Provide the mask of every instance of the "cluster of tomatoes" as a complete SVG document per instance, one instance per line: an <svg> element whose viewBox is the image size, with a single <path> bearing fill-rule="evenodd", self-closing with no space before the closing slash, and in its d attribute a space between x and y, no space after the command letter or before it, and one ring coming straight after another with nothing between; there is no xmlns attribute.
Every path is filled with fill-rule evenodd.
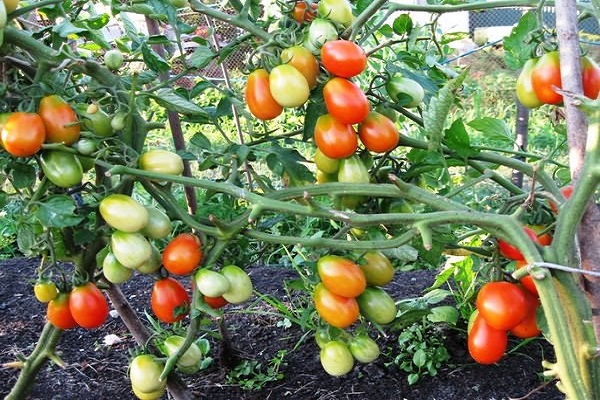
<svg viewBox="0 0 600 400"><path fill-rule="evenodd" d="M529 108L535 108L545 104L557 105L563 103L563 96L559 91L562 87L559 53L558 51L552 51L545 54L538 58L529 59L525 64L517 80L516 91L517 97L522 104ZM584 95L589 98L596 99L600 90L600 68L590 57L584 56L580 58L582 70L582 83Z"/></svg>
<svg viewBox="0 0 600 400"><path fill-rule="evenodd" d="M313 299L317 313L325 322L334 327L342 329L350 327L362 314L367 320L377 324L388 324L395 319L397 311L394 301L381 286L387 285L393 278L395 271L390 261L383 253L376 251L368 251L361 257L365 262L359 265L346 258L334 255L322 256L317 263L317 271L320 281L315 287L313 294ZM349 354L359 354L353 357L362 362L370 362L377 358L379 352L375 355L376 344L370 338L363 336L358 340L350 341L349 349L344 341L316 339L321 348L321 362L325 370L332 375L343 375L351 370L353 363L342 362L336 367L337 363L331 360L349 359L341 355L345 346ZM346 366L341 369L340 365Z"/></svg>

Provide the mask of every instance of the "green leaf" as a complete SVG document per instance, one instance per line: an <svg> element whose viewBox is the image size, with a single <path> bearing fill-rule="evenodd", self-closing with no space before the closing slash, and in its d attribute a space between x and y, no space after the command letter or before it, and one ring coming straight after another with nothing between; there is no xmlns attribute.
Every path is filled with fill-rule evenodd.
<svg viewBox="0 0 600 400"><path fill-rule="evenodd" d="M435 289L426 293L423 297L424 300L429 304L436 304L444 300L451 295L451 292L447 290L441 289Z"/></svg>
<svg viewBox="0 0 600 400"><path fill-rule="evenodd" d="M381 251L389 258L400 260L405 262L409 262L417 260L418 256L418 251L413 247L409 245L402 245L402 246L390 249L385 249Z"/></svg>
<svg viewBox="0 0 600 400"><path fill-rule="evenodd" d="M84 218L84 217L75 214L76 206L72 197L65 195L54 195L44 202L39 204L36 214L42 225L49 227L62 228L78 225Z"/></svg>
<svg viewBox="0 0 600 400"><path fill-rule="evenodd" d="M488 117L481 118L470 121L467 125L476 130L484 134L486 140L495 142L499 142L504 145L513 145L513 136L512 131L508 126L504 120Z"/></svg>
<svg viewBox="0 0 600 400"><path fill-rule="evenodd" d="M170 66L169 63L145 43L141 45L142 56L144 61L149 68L154 71L158 73L166 72L170 70Z"/></svg>
<svg viewBox="0 0 600 400"><path fill-rule="evenodd" d="M91 29L98 30L102 28L107 25L110 20L110 16L105 13L101 14L82 21L83 22L85 22L87 26Z"/></svg>
<svg viewBox="0 0 600 400"><path fill-rule="evenodd" d="M392 26L393 30L397 35L410 34L413 27L413 23L411 18L410 18L409 14L402 14L395 19Z"/></svg>
<svg viewBox="0 0 600 400"><path fill-rule="evenodd" d="M72 34L77 34L88 31L86 29L77 27L68 20L64 20L58 24L57 24L52 27L52 32L57 33L60 37L66 38Z"/></svg>
<svg viewBox="0 0 600 400"><path fill-rule="evenodd" d="M456 324L458 320L459 314L458 310L454 307L450 306L439 306L431 309L431 313L427 317L428 320L434 323L438 323L440 322L447 323L452 325Z"/></svg>
<svg viewBox="0 0 600 400"><path fill-rule="evenodd" d="M17 233L17 245L20 252L27 256L31 256L35 254L34 248L36 241L37 236L33 226L29 224L20 224Z"/></svg>
<svg viewBox="0 0 600 400"><path fill-rule="evenodd" d="M413 362L418 368L422 367L426 364L427 360L427 356L424 350L422 349L418 349L413 356Z"/></svg>
<svg viewBox="0 0 600 400"><path fill-rule="evenodd" d="M36 171L34 167L28 164L18 163L20 162L11 163L10 168L12 168L12 185L17 189L22 189L31 187L35 184L36 178Z"/></svg>
<svg viewBox="0 0 600 400"><path fill-rule="evenodd" d="M207 46L198 46L190 57L189 62L191 67L198 69L202 69L206 67L217 55Z"/></svg>
<svg viewBox="0 0 600 400"><path fill-rule="evenodd" d="M292 184L302 184L315 181L312 173L302 162L307 161L294 149L280 147L282 146L274 145L264 149L269 153L266 158L267 165L271 171L280 176L283 176L286 172Z"/></svg>
<svg viewBox="0 0 600 400"><path fill-rule="evenodd" d="M148 16L155 14L155 9L150 6L146 4L138 3L135 4L131 6L127 6L123 5L116 7L115 7L118 11L125 12L140 14L145 15L150 15Z"/></svg>
<svg viewBox="0 0 600 400"><path fill-rule="evenodd" d="M469 136L462 119L457 119L445 132L445 137L444 144L446 144L450 150L454 151L459 157L467 158L479 152L471 147Z"/></svg>
<svg viewBox="0 0 600 400"><path fill-rule="evenodd" d="M504 39L504 60L509 68L515 70L519 69L524 65L527 60L531 58L537 44L536 42L529 40L532 32L540 27L536 13L532 11L529 11L523 15L516 26L512 30L509 36Z"/></svg>
<svg viewBox="0 0 600 400"><path fill-rule="evenodd" d="M308 102L304 115L303 138L304 141L308 141L312 140L314 133L315 128L318 118L326 112L325 106L322 97L320 100Z"/></svg>
<svg viewBox="0 0 600 400"><path fill-rule="evenodd" d="M210 141L205 135L200 132L198 132L194 134L195 135L191 138L190 142L192 145L200 148L209 150L212 146Z"/></svg>
<svg viewBox="0 0 600 400"><path fill-rule="evenodd" d="M168 37L167 37L163 35L154 35L156 36L151 36L147 38L147 43L151 45L169 45L171 42Z"/></svg>
<svg viewBox="0 0 600 400"><path fill-rule="evenodd" d="M162 106L169 110L188 115L199 115L208 117L206 111L194 103L180 96L171 88L161 88L154 94L149 96Z"/></svg>
<svg viewBox="0 0 600 400"><path fill-rule="evenodd" d="M222 97L219 102L216 109L215 116L217 118L225 116L232 116L233 114L232 106L232 102L230 97Z"/></svg>

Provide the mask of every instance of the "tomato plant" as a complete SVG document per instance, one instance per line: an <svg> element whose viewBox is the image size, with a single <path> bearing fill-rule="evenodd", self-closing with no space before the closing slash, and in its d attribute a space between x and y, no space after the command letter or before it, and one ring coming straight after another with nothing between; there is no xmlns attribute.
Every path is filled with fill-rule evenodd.
<svg viewBox="0 0 600 400"><path fill-rule="evenodd" d="M513 260L524 260L524 257L520 251L516 247L504 240L498 238L498 249L500 254L506 258ZM529 227L525 226L524 230L532 241L539 244L538 238L534 230Z"/></svg>
<svg viewBox="0 0 600 400"><path fill-rule="evenodd" d="M80 184L83 178L83 169L79 158L74 154L56 150L42 151L40 157L40 163L42 170L49 181L59 187L68 188Z"/></svg>
<svg viewBox="0 0 600 400"><path fill-rule="evenodd" d="M391 282L395 274L395 270L389 258L379 251L367 251L361 258L362 261L359 265L365 276L367 283L376 286L383 286Z"/></svg>
<svg viewBox="0 0 600 400"><path fill-rule="evenodd" d="M326 107L329 113L337 120L343 124L354 124L362 122L366 118L369 113L370 109L369 103L365 94L358 86L349 80L343 78L335 77L327 82L323 89L323 94Z"/></svg>
<svg viewBox="0 0 600 400"><path fill-rule="evenodd" d="M387 324L391 322L395 319L397 311L396 305L393 299L386 291L381 288L372 286L368 286L365 290L357 299L361 314L370 321L379 324Z"/></svg>
<svg viewBox="0 0 600 400"><path fill-rule="evenodd" d="M510 329L510 333L517 337L525 339L539 336L541 332L537 324L537 312L539 305L539 301L537 297L531 293L525 291L526 297L526 307L527 311L525 317L517 325Z"/></svg>
<svg viewBox="0 0 600 400"><path fill-rule="evenodd" d="M562 95L556 92L555 89L562 89L562 84L560 72L560 63L558 51L552 51L541 56L531 71L531 84L537 98L545 104L560 104L563 100Z"/></svg>
<svg viewBox="0 0 600 400"><path fill-rule="evenodd" d="M245 100L251 113L257 118L263 120L270 120L275 118L281 114L284 108L276 101L271 93L268 70L262 69L258 69L249 74L246 84L245 92Z"/></svg>
<svg viewBox="0 0 600 400"><path fill-rule="evenodd" d="M200 348L196 343L192 343L177 361L177 365L181 367L191 367L195 366L202 360L203 356L202 352ZM170 356L176 353L182 346L186 338L176 335L172 335L163 340L163 345L167 356Z"/></svg>
<svg viewBox="0 0 600 400"><path fill-rule="evenodd" d="M70 105L58 95L50 95L42 98L37 111L44 124L46 134L45 141L49 143L62 143L69 146L79 140L80 134L80 124L76 113Z"/></svg>
<svg viewBox="0 0 600 400"><path fill-rule="evenodd" d="M100 327L107 319L109 312L109 308L106 299L102 293L94 283L89 282L83 285L74 287L71 292L69 298L69 309L74 319L79 326L88 329L92 329Z"/></svg>
<svg viewBox="0 0 600 400"><path fill-rule="evenodd" d="M400 135L394 123L388 118L382 114L373 111L369 113L367 117L360 123L358 131L359 137L364 146L369 150L378 153L388 152L394 150L397 146L400 139Z"/></svg>
<svg viewBox="0 0 600 400"><path fill-rule="evenodd" d="M329 114L326 114L319 117L316 124L314 132L314 140L319 150L326 156L332 159L341 159L346 158L353 154L358 147L358 140L356 132L352 126L353 125L342 123Z"/></svg>
<svg viewBox="0 0 600 400"><path fill-rule="evenodd" d="M92 104L88 106L86 105L75 106L77 112L81 117L83 128L97 136L104 138L112 136L114 133L111 122L110 116L96 104Z"/></svg>
<svg viewBox="0 0 600 400"><path fill-rule="evenodd" d="M332 174L337 173L339 168L339 159L330 158L326 155L318 148L315 153L314 161L318 170L325 172L323 173Z"/></svg>
<svg viewBox="0 0 600 400"><path fill-rule="evenodd" d="M527 275L520 279L520 281L524 288L525 288L531 293L537 296L538 292L537 287L536 287L532 276L528 274L529 275ZM527 266L528 265L526 261L524 260L518 260L520 261L516 261L516 268L519 269Z"/></svg>
<svg viewBox="0 0 600 400"><path fill-rule="evenodd" d="M35 113L17 112L10 114L5 121L2 130L0 138L2 143L2 146L7 152L16 157L29 157L38 152L41 148L45 140L46 133L43 121L39 115Z"/></svg>
<svg viewBox="0 0 600 400"><path fill-rule="evenodd" d="M359 74L365 69L367 62L367 56L363 49L357 44L351 41L345 40L333 40L324 43L321 49L321 62L327 71L333 75L344 78L351 78Z"/></svg>
<svg viewBox="0 0 600 400"><path fill-rule="evenodd" d="M600 67L594 60L587 56L581 57L582 75L582 82L584 94L587 98L596 99L600 90Z"/></svg>
<svg viewBox="0 0 600 400"><path fill-rule="evenodd" d="M148 222L140 231L143 235L149 238L154 239L161 239L167 237L170 233L172 229L172 225L171 221L167 215L156 207L147 206L146 209L148 213Z"/></svg>
<svg viewBox="0 0 600 400"><path fill-rule="evenodd" d="M317 80L320 74L320 70L319 63L316 58L311 52L310 50L303 46L298 45L296 46L290 47L283 50L280 57L283 64L288 64L294 67L305 77L310 89L313 89L317 84Z"/></svg>
<svg viewBox="0 0 600 400"><path fill-rule="evenodd" d="M329 20L322 18L317 18L311 22L308 33L305 37L304 46L310 50L315 55L319 54L321 46L326 42L330 40L338 40L338 33L334 24Z"/></svg>
<svg viewBox="0 0 600 400"><path fill-rule="evenodd" d="M320 351L320 361L323 368L329 375L336 376L341 376L346 374L351 371L354 365L354 359L348 347L344 342L337 340L333 340L324 344Z"/></svg>
<svg viewBox="0 0 600 400"><path fill-rule="evenodd" d="M188 314L190 301L188 293L180 282L170 277L166 277L156 281L153 286L151 296L151 307L156 317L161 321L165 323L171 323L182 320Z"/></svg>
<svg viewBox="0 0 600 400"><path fill-rule="evenodd" d="M531 74L537 63L537 59L529 59L524 65L517 79L516 86L516 95L521 104L528 108L536 108L542 106L543 102L539 100L533 88L531 78Z"/></svg>
<svg viewBox="0 0 600 400"><path fill-rule="evenodd" d="M370 177L367 169L362 160L355 154L347 158L341 160L337 178L339 182L352 183L370 183ZM341 202L342 206L349 209L353 209L359 206L366 199L362 196L348 195L341 196Z"/></svg>
<svg viewBox="0 0 600 400"><path fill-rule="evenodd" d="M506 351L508 340L506 331L492 328L480 314L475 317L471 330L468 335L468 349L471 356L475 361L481 364L493 364L500 360Z"/></svg>
<svg viewBox="0 0 600 400"><path fill-rule="evenodd" d="M359 266L350 260L339 256L331 255L320 257L317 263L317 272L324 286L331 292L337 295L347 297L355 297L361 294L366 289L366 281L364 273Z"/></svg>
<svg viewBox="0 0 600 400"><path fill-rule="evenodd" d="M477 296L476 303L477 309L482 318L493 328L499 330L510 330L521 322L528 312L527 295L519 285L513 283L500 281L486 283L480 290Z"/></svg>
<svg viewBox="0 0 600 400"><path fill-rule="evenodd" d="M271 94L277 103L284 107L298 107L302 105L307 101L310 94L310 89L308 81L300 71L290 64L281 64L272 69L269 75L269 86Z"/></svg>
<svg viewBox="0 0 600 400"><path fill-rule="evenodd" d="M564 198L567 200L571 197L573 190L573 186L571 185L566 185L560 190ZM551 209L553 213L557 214L559 210L559 205L557 205L555 201L551 200L548 201L548 202Z"/></svg>
<svg viewBox="0 0 600 400"><path fill-rule="evenodd" d="M102 264L102 269L104 277L110 282L115 284L119 284L123 283L127 281L132 277L133 273L133 269L126 267L118 261L112 252L108 252L104 258Z"/></svg>
<svg viewBox="0 0 600 400"><path fill-rule="evenodd" d="M337 295L331 292L321 283L316 285L313 294L313 298L317 312L322 319L329 324L335 327L341 328L345 328L353 324L359 318L359 308L356 299Z"/></svg>
<svg viewBox="0 0 600 400"><path fill-rule="evenodd" d="M162 252L162 262L165 269L171 273L179 275L189 275L194 269L200 265L203 255L202 245L199 238L196 235L188 233L181 233L170 241Z"/></svg>
<svg viewBox="0 0 600 400"><path fill-rule="evenodd" d="M47 312L47 318L50 323L57 328L62 329L70 329L75 327L78 325L70 311L69 302L70 293L59 293L57 297L48 303Z"/></svg>
<svg viewBox="0 0 600 400"><path fill-rule="evenodd" d="M203 296L203 298L204 302L210 306L211 308L216 309L221 308L229 304L222 296L217 297Z"/></svg>

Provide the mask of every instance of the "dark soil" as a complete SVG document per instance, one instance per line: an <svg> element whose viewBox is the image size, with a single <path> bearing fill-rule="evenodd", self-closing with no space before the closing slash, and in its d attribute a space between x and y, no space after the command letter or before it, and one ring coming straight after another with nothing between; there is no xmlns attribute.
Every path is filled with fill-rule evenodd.
<svg viewBox="0 0 600 400"><path fill-rule="evenodd" d="M286 328L277 324L282 318L274 316L233 312L227 318L233 342L244 359L261 361L265 372L269 360L275 357L279 349L288 349L280 369L283 379L270 382L259 390L243 390L239 384L227 382L226 374L216 362L208 369L184 380L198 399L353 399L418 399L480 399L489 400L522 398L551 400L564 398L556 389L554 383L544 384L541 375L541 361L544 357L552 359L552 350L543 340L536 340L506 356L497 365L487 366L476 365L468 356L464 334L459 331L447 331L445 340L452 359L449 366L443 367L435 377L425 376L414 385L407 385L407 375L392 364L387 366L393 358L395 333L377 340L385 353L375 363L355 366L352 372L341 378L329 377L319 363L318 348L310 334L301 341L305 333L295 325ZM32 391L30 399L134 399L126 375L128 351L136 345L120 319L116 316L98 330L75 329L64 332L57 349L67 365L63 370L50 362L43 368ZM28 278L33 277L37 260L13 259L0 264L0 363L12 362L17 354L29 355L34 346L45 320L45 306L35 301ZM399 274L387 288L396 299L418 296L433 280L432 271L416 271ZM271 294L287 301L282 286L282 280L293 277L293 272L282 268L262 268L249 269L257 291ZM141 311L148 305L150 277L137 276L121 288L134 307ZM6 396L17 378L18 370L0 368L0 395ZM107 334L116 334L124 341L110 347L102 343ZM213 342L213 356L217 358L219 345ZM268 305L257 303L256 307L269 311Z"/></svg>

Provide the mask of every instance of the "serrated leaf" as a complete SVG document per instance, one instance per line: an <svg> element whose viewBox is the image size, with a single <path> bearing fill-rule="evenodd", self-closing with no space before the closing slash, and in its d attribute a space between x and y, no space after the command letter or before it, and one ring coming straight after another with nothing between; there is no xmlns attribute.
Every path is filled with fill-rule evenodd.
<svg viewBox="0 0 600 400"><path fill-rule="evenodd" d="M393 23L392 27L394 32L398 35L404 35L405 33L410 34L411 30L412 30L413 24L412 20L408 14L402 14L396 18Z"/></svg>
<svg viewBox="0 0 600 400"><path fill-rule="evenodd" d="M195 146L203 149L207 149L207 150L211 148L211 143L209 139L203 134L200 132L196 132L192 138L191 137L190 143Z"/></svg>
<svg viewBox="0 0 600 400"><path fill-rule="evenodd" d="M20 252L26 256L30 256L34 254L32 250L36 242L36 235L34 231L34 227L28 224L20 224L17 233L17 245Z"/></svg>
<svg viewBox="0 0 600 400"><path fill-rule="evenodd" d="M488 117L481 118L470 121L467 125L476 130L484 134L483 137L487 140L492 141L496 143L499 142L504 145L508 145L512 146L513 142L513 137L512 130L508 126L504 120Z"/></svg>
<svg viewBox="0 0 600 400"><path fill-rule="evenodd" d="M57 33L60 37L66 38L72 34L77 34L88 31L86 29L77 27L68 20L64 20L57 24L52 27L52 32Z"/></svg>
<svg viewBox="0 0 600 400"><path fill-rule="evenodd" d="M503 43L504 51L504 60L509 68L515 70L520 69L531 56L537 44L534 42L528 40L531 32L539 28L539 22L536 13L532 11L527 11L520 19L517 25L512 30L510 34L505 38Z"/></svg>
<svg viewBox="0 0 600 400"><path fill-rule="evenodd" d="M75 214L76 206L72 197L65 195L57 195L51 197L44 202L39 204L36 214L42 225L49 227L62 228L78 225L84 218L84 217Z"/></svg>
<svg viewBox="0 0 600 400"><path fill-rule="evenodd" d="M36 180L36 171L34 167L30 165L16 162L15 163L11 163L10 168L12 168L12 185L17 189L21 189L28 188L33 186Z"/></svg>
<svg viewBox="0 0 600 400"><path fill-rule="evenodd" d="M314 177L312 173L302 162L307 161L294 149L286 148L276 145L264 149L269 152L266 158L267 165L271 171L280 176L287 174L291 183L301 184L314 181Z"/></svg>
<svg viewBox="0 0 600 400"><path fill-rule="evenodd" d="M418 251L413 247L409 245L403 245L396 248L381 250L389 258L396 259L407 262L413 261L417 260L418 256Z"/></svg>
<svg viewBox="0 0 600 400"><path fill-rule="evenodd" d="M206 67L217 55L207 46L198 46L190 57L189 62L190 66L197 69L202 69Z"/></svg>
<svg viewBox="0 0 600 400"><path fill-rule="evenodd" d="M472 156L478 152L471 147L469 136L462 119L458 119L445 131L444 144L451 150L459 156L465 158Z"/></svg>
<svg viewBox="0 0 600 400"><path fill-rule="evenodd" d="M161 88L154 94L150 95L157 103L169 110L188 115L199 115L208 117L206 111L194 103L180 96L171 88Z"/></svg>
<svg viewBox="0 0 600 400"><path fill-rule="evenodd" d="M431 309L430 315L428 314L427 318L430 322L437 323L441 322L446 323L453 325L457 323L459 316L459 312L455 307L449 306L439 306Z"/></svg>
<svg viewBox="0 0 600 400"><path fill-rule="evenodd" d="M147 66L153 71L159 73L166 72L170 70L170 65L157 53L149 46L145 42L141 47L142 56Z"/></svg>

